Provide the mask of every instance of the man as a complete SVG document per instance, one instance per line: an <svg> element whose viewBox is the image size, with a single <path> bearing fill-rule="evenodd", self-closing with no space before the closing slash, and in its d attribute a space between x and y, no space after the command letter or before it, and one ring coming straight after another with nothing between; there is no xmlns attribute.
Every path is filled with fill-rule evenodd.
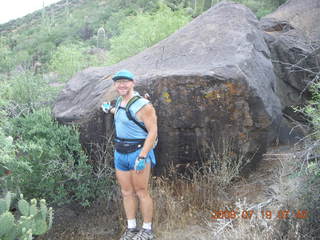
<svg viewBox="0 0 320 240"><path fill-rule="evenodd" d="M155 110L148 100L139 96L134 90L135 81L132 73L126 70L122 70L114 74L113 79L115 87L120 96L118 99L115 107L111 107L110 104L103 104L102 109L106 112L110 112L114 114L115 126L116 131L114 160L115 164L117 180L120 186L123 198L123 202L128 224L127 230L119 240L128 240L126 239L141 240L154 239L152 230L153 202L148 190L151 166L156 164L156 161L153 149L157 138L157 119ZM137 200L138 198L143 218L143 225L140 232L136 225L136 220Z"/></svg>

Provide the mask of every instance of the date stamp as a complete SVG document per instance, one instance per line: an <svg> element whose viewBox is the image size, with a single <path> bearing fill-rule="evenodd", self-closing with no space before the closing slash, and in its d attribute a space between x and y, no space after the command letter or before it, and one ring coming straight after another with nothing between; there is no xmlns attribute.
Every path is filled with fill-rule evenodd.
<svg viewBox="0 0 320 240"><path fill-rule="evenodd" d="M219 211L213 210L215 211L210 211L211 217L212 220L225 219L237 219L235 218L249 219L249 220L254 217L256 217L264 219L286 219L290 218L301 219L307 219L308 217L308 211L306 210L279 210L275 212L270 210L260 210L262 211L246 210L239 211L231 210L217 210Z"/></svg>

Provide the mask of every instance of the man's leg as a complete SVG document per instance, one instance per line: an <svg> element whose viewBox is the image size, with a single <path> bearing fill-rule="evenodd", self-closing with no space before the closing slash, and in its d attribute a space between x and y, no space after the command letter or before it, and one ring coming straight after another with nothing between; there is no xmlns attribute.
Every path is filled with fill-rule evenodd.
<svg viewBox="0 0 320 240"><path fill-rule="evenodd" d="M137 201L134 189L132 180L131 171L125 171L117 170L116 168L116 174L117 180L120 186L122 195L123 197L123 202L126 215L127 219L135 219L137 205Z"/></svg>
<svg viewBox="0 0 320 240"><path fill-rule="evenodd" d="M141 211L143 216L144 223L150 223L152 222L153 210L153 201L149 193L148 189L148 185L150 177L150 172L151 170L150 163L148 163L143 171L138 174L134 170L130 171L132 175L132 179L133 187L139 199Z"/></svg>

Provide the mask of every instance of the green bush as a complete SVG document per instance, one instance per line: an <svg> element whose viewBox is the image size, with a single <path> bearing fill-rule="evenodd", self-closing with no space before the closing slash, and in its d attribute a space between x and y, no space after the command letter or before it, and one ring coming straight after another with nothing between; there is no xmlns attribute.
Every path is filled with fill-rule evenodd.
<svg viewBox="0 0 320 240"><path fill-rule="evenodd" d="M13 53L9 47L6 42L6 39L2 38L0 38L0 51L1 55L0 60L0 72L5 73L9 72L12 68L14 66Z"/></svg>
<svg viewBox="0 0 320 240"><path fill-rule="evenodd" d="M64 45L59 46L56 52L54 52L49 64L49 68L53 71L59 73L61 77L60 81L64 82L67 80L77 72L91 65L92 64L96 63L96 59L94 56L87 54L88 48L81 44L70 44Z"/></svg>
<svg viewBox="0 0 320 240"><path fill-rule="evenodd" d="M17 161L27 162L32 171L19 171L18 174L20 179L19 184L21 191L25 193L27 197L46 198L48 201L59 204L67 203L73 201L78 201L83 205L88 205L98 194L102 195L108 191L108 184L112 184L110 180L105 178L96 179L91 165L87 162L88 160L79 142L79 132L73 127L60 125L52 119L51 112L48 108L44 108L33 112L33 113L13 119L11 123L10 133L15 140L17 151Z"/></svg>
<svg viewBox="0 0 320 240"><path fill-rule="evenodd" d="M0 73L5 73L9 74L15 67L19 65L25 69L29 69L31 66L31 58L27 51L22 50L20 51L15 51L11 50L7 39L3 38L1 39L0 40L0 51L1 55L0 60Z"/></svg>
<svg viewBox="0 0 320 240"><path fill-rule="evenodd" d="M319 139L320 139L320 83L318 83L320 82L316 83L311 86L312 98L307 106L303 108L303 111L307 116L309 118L314 130L315 130L316 138Z"/></svg>
<svg viewBox="0 0 320 240"><path fill-rule="evenodd" d="M165 5L161 4L160 9L153 14L145 13L135 16L131 16L124 19L120 24L121 34L110 39L111 45L110 55L108 60L108 64L113 64L130 56L132 56L151 46L170 35L172 33L183 26L190 21L191 17L186 15L184 11L173 11Z"/></svg>
<svg viewBox="0 0 320 240"><path fill-rule="evenodd" d="M15 147L13 143L13 138L10 136L6 136L2 128L0 128L0 194L9 191L17 191L18 184L19 180L18 172L29 172L31 171L30 167L27 162L21 161L16 159L15 155L16 151ZM3 121L0 123L3 124Z"/></svg>
<svg viewBox="0 0 320 240"><path fill-rule="evenodd" d="M49 83L43 79L43 77L39 75L35 75L29 71L25 71L27 72L18 73L14 75L8 80L0 82L1 89L0 90L0 106L5 107L9 115L13 117L22 113L26 113L38 108L41 106L47 105L51 103L56 95L57 95L58 89L54 87L50 87Z"/></svg>

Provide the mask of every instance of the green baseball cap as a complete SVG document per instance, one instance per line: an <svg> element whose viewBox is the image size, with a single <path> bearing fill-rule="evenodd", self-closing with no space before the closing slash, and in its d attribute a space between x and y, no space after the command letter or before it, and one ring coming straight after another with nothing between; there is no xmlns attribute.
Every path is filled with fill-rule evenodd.
<svg viewBox="0 0 320 240"><path fill-rule="evenodd" d="M134 81L132 80L134 80L134 76L130 71L126 70L121 70L117 72L112 78L113 82L114 81L121 79L126 79Z"/></svg>

